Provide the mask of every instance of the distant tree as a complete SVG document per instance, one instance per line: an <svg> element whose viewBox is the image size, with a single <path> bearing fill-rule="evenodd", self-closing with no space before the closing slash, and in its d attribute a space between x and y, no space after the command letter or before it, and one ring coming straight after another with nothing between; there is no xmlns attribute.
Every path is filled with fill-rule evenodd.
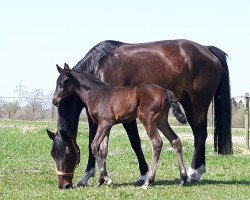
<svg viewBox="0 0 250 200"><path fill-rule="evenodd" d="M245 119L244 115L245 111L245 106L242 100L241 99L238 103L233 97L232 102L232 127L237 128L242 128L244 127Z"/></svg>
<svg viewBox="0 0 250 200"><path fill-rule="evenodd" d="M53 92L49 92L51 93L48 93L46 100L49 108L50 108L51 114L51 120L54 121L56 112L56 107L52 104Z"/></svg>
<svg viewBox="0 0 250 200"><path fill-rule="evenodd" d="M32 110L32 120L36 119L35 118L35 112L39 109L43 108L43 105L44 107L46 103L45 99L46 99L44 95L42 90L40 89L35 89L30 93L29 93L27 98L26 99L28 103L28 106L30 106Z"/></svg>
<svg viewBox="0 0 250 200"><path fill-rule="evenodd" d="M45 120L46 118L47 113L47 109L45 105L41 105L39 108L39 112L40 114L41 120Z"/></svg>
<svg viewBox="0 0 250 200"><path fill-rule="evenodd" d="M4 102L3 105L3 110L7 113L9 120L11 117L11 113L13 113L13 118L16 114L16 113L20 108L18 101L14 100L16 101L10 102Z"/></svg>
<svg viewBox="0 0 250 200"><path fill-rule="evenodd" d="M1 98L0 100L0 118L3 118L4 117L4 113L3 106L4 102Z"/></svg>
<svg viewBox="0 0 250 200"><path fill-rule="evenodd" d="M16 100L12 102L11 107L13 114L14 118L17 112L20 108L19 101Z"/></svg>

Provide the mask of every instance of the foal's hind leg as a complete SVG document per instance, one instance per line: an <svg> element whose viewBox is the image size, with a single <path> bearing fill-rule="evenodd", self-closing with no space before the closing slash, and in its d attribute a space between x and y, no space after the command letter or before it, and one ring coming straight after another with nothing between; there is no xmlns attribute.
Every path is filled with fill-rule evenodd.
<svg viewBox="0 0 250 200"><path fill-rule="evenodd" d="M100 175L99 179L97 183L97 186L101 186L104 182L109 186L111 186L112 182L112 181L108 176L107 170L106 167L106 161L108 150L108 143L109 135L112 125L106 122L105 122L98 124L98 127L96 135L91 145L92 150L93 154L95 157L98 164Z"/></svg>
<svg viewBox="0 0 250 200"><path fill-rule="evenodd" d="M180 185L184 185L187 179L187 174L186 169L184 163L182 147L180 138L176 135L167 122L167 118L165 117L163 117L157 124L158 129L162 132L164 136L168 139L176 153L177 153L178 162L180 175Z"/></svg>
<svg viewBox="0 0 250 200"><path fill-rule="evenodd" d="M147 122L143 120L141 120L151 141L152 147L152 159L151 164L146 181L145 182L142 187L143 189L147 189L149 185L153 183L155 179L156 170L161 151L163 144L162 140L160 136L155 123L151 122Z"/></svg>

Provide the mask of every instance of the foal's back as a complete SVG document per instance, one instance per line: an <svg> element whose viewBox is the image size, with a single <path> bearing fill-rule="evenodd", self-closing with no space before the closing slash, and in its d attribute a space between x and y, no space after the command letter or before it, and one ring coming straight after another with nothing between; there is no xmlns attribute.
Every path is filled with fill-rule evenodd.
<svg viewBox="0 0 250 200"><path fill-rule="evenodd" d="M170 106L167 102L166 95L166 89L163 88L155 84L150 83L152 84L141 84L136 87L138 87L137 92L137 100L139 104L137 111L137 117L141 118L141 117L150 119L154 120L159 117L158 116L164 112L165 116L166 115L168 111Z"/></svg>
<svg viewBox="0 0 250 200"><path fill-rule="evenodd" d="M108 121L114 123L112 124L123 123L132 120L138 117L157 117L157 114L162 112L162 110L167 111L163 108L165 105L165 94L164 96L165 89L155 84L140 84L135 86L117 87L102 88L98 90L93 90L91 96L89 93L89 101L87 104L88 109L94 121L99 122L97 121L103 120Z"/></svg>

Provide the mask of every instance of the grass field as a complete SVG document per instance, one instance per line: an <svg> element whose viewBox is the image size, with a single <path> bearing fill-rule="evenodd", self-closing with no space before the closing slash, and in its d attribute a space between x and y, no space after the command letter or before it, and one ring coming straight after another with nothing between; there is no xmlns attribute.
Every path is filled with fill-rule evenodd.
<svg viewBox="0 0 250 200"><path fill-rule="evenodd" d="M61 190L57 189L57 177L54 171L54 162L50 156L51 142L48 138L45 132L45 128L56 129L55 123L47 122L0 121L0 199L176 199L209 199L213 200L218 199L250 199L250 152L244 149L244 132L240 130L234 130L233 134L234 140L234 148L235 154L231 156L218 156L213 153L212 139L211 135L208 136L206 153L207 157L207 173L204 174L202 182L198 184L181 187L177 185L179 176L176 155L171 151L169 143L164 138L164 145L158 166L155 184L146 191L138 187L133 186L133 182L139 177L139 173L137 161L122 127L119 125L113 128L109 145L108 168L110 176L115 184L110 188L104 185L98 188L95 187L98 175L90 181L88 187L79 189ZM80 124L78 136L78 141L81 151L81 164L77 167L74 179L75 184L81 177L86 165L88 130L87 125ZM193 141L191 130L187 127L176 127L174 129L181 138L183 143L186 167L190 165L193 149ZM140 126L140 133L142 140L142 147L149 164L151 157L151 147L143 129Z"/></svg>

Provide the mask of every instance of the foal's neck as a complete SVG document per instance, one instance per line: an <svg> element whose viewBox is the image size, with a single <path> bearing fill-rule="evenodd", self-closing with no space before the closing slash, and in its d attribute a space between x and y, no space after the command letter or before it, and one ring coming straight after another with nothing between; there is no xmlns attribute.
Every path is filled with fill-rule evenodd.
<svg viewBox="0 0 250 200"><path fill-rule="evenodd" d="M74 73L74 77L77 79L79 87L75 87L76 93L81 100L87 105L87 101L90 97L90 93L91 94L91 98L93 98L93 93L99 93L97 92L104 89L108 89L112 88L112 86L108 84L103 82L99 79L89 74L85 73Z"/></svg>

